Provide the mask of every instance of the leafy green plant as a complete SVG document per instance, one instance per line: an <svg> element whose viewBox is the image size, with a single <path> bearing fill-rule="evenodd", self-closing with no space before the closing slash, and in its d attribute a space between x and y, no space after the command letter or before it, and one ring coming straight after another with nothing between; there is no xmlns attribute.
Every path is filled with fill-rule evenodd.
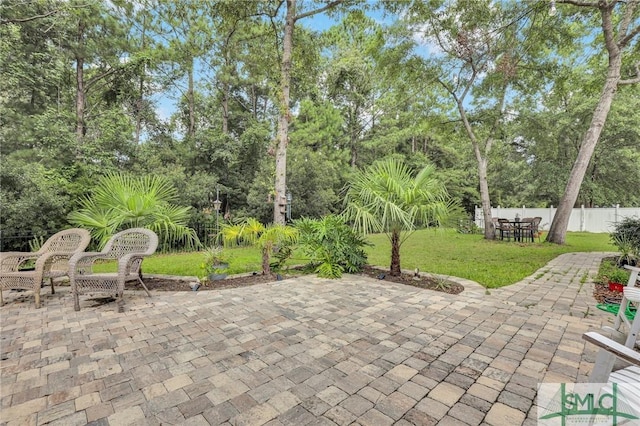
<svg viewBox="0 0 640 426"><path fill-rule="evenodd" d="M626 284L629 278L629 272L618 265L614 258L608 258L603 260L600 267L599 271L596 277L596 281L605 284L609 282L615 282L623 284Z"/></svg>
<svg viewBox="0 0 640 426"><path fill-rule="evenodd" d="M627 264L633 266L637 265L640 254L639 248L634 246L634 243L631 238L626 234L622 233L620 234L612 235L612 240L618 249L620 253L617 260L618 265L622 266Z"/></svg>
<svg viewBox="0 0 640 426"><path fill-rule="evenodd" d="M225 224L222 226L221 233L223 240L224 246L233 246L246 242L260 248L262 255L262 273L266 275L271 274L271 264L270 259L277 247L289 245L297 241L298 234L296 229L290 226L276 224L264 225L254 218L250 218L240 223L234 224Z"/></svg>
<svg viewBox="0 0 640 426"><path fill-rule="evenodd" d="M359 272L367 261L367 257L363 247L369 244L339 217L335 215L328 215L318 219L303 218L295 221L294 226L299 230L299 238L298 242L300 249L310 260L310 264L318 276L326 278L340 278L343 272L353 273Z"/></svg>
<svg viewBox="0 0 640 426"><path fill-rule="evenodd" d="M607 277L609 281L617 283L626 284L629 278L629 272L625 270L618 268L617 268L609 272Z"/></svg>
<svg viewBox="0 0 640 426"><path fill-rule="evenodd" d="M201 269L203 269L206 275L218 273L222 270L226 270L230 261L230 256L226 253L222 247L213 246L209 247L203 251L203 261L201 265Z"/></svg>
<svg viewBox="0 0 640 426"><path fill-rule="evenodd" d="M637 265L640 258L640 217L627 217L617 224L616 225L614 230L610 235L613 244L618 248L621 254L618 259L618 264L620 265L629 264L634 266Z"/></svg>
<svg viewBox="0 0 640 426"><path fill-rule="evenodd" d="M81 200L81 208L69 214L69 222L88 229L101 248L113 234L124 229L140 227L151 229L159 236L162 242L167 243L180 241L188 247L199 247L200 243L195 231L187 226L190 207L183 207L173 204L177 197L177 192L166 178L155 176L134 177L122 174L111 173L100 178L90 195Z"/></svg>
<svg viewBox="0 0 640 426"><path fill-rule="evenodd" d="M40 237L35 237L34 239L30 240L28 244L29 244L30 251L35 252L39 250L43 246L45 242L45 238L42 236L38 236Z"/></svg>
<svg viewBox="0 0 640 426"><path fill-rule="evenodd" d="M387 235L391 244L390 274L396 276L400 275L400 247L418 226L438 226L456 210L443 184L437 177L433 166L426 166L414 176L410 169L402 162L392 157L374 163L366 169L357 171L350 182L345 199L346 206L342 216L353 224L354 228L363 234L382 232Z"/></svg>
<svg viewBox="0 0 640 426"><path fill-rule="evenodd" d="M439 276L435 278L436 282L435 283L435 288L441 291L447 290L452 286L451 282L444 277L440 276Z"/></svg>

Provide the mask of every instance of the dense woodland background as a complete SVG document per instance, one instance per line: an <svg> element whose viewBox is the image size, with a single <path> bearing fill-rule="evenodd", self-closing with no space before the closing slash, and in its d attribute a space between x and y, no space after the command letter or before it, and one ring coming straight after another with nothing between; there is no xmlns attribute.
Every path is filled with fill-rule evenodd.
<svg viewBox="0 0 640 426"><path fill-rule="evenodd" d="M0 6L0 80L1 226L3 235L48 233L68 226L68 215L91 190L98 177L114 170L137 175L155 174L168 177L179 191L179 205L192 206L192 225L214 220L209 212L218 187L226 218L256 217L267 223L273 218L274 153L281 94L281 66L286 5L284 1L64 0L4 0ZM469 127L473 130L487 165L487 181L493 206L557 206L603 85L607 63L598 14L566 4L552 17L547 1L373 2L344 1L316 15L304 17L305 10L324 8L329 2L299 0L292 55L289 142L287 148L287 189L292 193L292 217L316 217L343 209L344 185L354 169L390 155L399 156L414 169L434 163L449 192L469 212L480 203L477 155L470 140ZM576 201L587 206L640 205L640 85L620 86ZM633 75L633 60L623 63L623 74ZM167 117L166 98L178 105ZM637 41L628 54L637 59L640 55Z"/></svg>

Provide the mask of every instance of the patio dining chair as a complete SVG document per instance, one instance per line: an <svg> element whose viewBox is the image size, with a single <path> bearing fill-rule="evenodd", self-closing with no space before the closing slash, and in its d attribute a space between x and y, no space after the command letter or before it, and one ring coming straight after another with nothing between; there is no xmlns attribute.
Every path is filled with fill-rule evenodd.
<svg viewBox="0 0 640 426"><path fill-rule="evenodd" d="M44 280L49 279L51 287L51 293L55 294L54 280L68 275L69 261L72 256L86 249L90 242L90 235L87 230L76 228L59 231L49 238L37 252L8 252L0 253L0 305L5 304L2 295L3 290L15 289L30 290L34 292L36 308L40 308L40 290ZM33 269L24 270L25 265L31 261L36 261Z"/></svg>
<svg viewBox="0 0 640 426"><path fill-rule="evenodd" d="M520 233L520 238L522 241L529 240L534 243L536 235L539 239L539 229L538 229L542 219L541 217L530 217L522 219L518 230Z"/></svg>
<svg viewBox="0 0 640 426"><path fill-rule="evenodd" d="M506 238L510 240L513 237L515 237L514 232L514 228L513 226L508 219L500 218L498 220L498 228L500 236L500 239L503 240Z"/></svg>
<svg viewBox="0 0 640 426"><path fill-rule="evenodd" d="M75 311L80 311L79 294L96 293L103 293L112 294L118 297L123 297L125 282L138 280L150 298L150 293L141 278L141 265L144 258L154 253L158 244L158 237L153 231L142 228L131 228L115 234L107 243L101 252L95 252L79 253L73 256L70 261L70 278L74 302ZM97 261L109 260L117 262L117 272L96 272L93 268Z"/></svg>

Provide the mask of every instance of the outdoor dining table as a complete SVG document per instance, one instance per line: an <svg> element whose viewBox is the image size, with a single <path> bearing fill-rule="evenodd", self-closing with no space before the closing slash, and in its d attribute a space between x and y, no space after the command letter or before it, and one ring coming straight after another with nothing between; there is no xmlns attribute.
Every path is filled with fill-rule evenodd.
<svg viewBox="0 0 640 426"><path fill-rule="evenodd" d="M518 219L516 220L510 221L508 222L513 230L513 235L514 241L520 242L524 240L523 230L530 230L531 222L527 221L522 221ZM531 241L534 241L532 234L531 236Z"/></svg>

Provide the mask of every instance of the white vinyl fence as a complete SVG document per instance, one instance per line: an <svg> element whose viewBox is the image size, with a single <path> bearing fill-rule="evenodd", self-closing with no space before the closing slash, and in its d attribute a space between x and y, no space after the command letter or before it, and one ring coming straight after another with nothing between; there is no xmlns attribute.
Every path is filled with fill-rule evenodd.
<svg viewBox="0 0 640 426"><path fill-rule="evenodd" d="M584 207L572 209L567 231L580 231L596 233L607 233L611 232L616 224L626 217L640 217L640 207L631 207L623 208L618 206L601 208L586 208ZM542 230L548 230L557 209L552 206L549 208L527 208L525 205L520 208L503 208L499 206L492 209L492 217L514 219L517 213L520 218L529 217L543 217L540 226ZM481 208L476 206L475 211L475 224L482 228L484 227L484 220Z"/></svg>

